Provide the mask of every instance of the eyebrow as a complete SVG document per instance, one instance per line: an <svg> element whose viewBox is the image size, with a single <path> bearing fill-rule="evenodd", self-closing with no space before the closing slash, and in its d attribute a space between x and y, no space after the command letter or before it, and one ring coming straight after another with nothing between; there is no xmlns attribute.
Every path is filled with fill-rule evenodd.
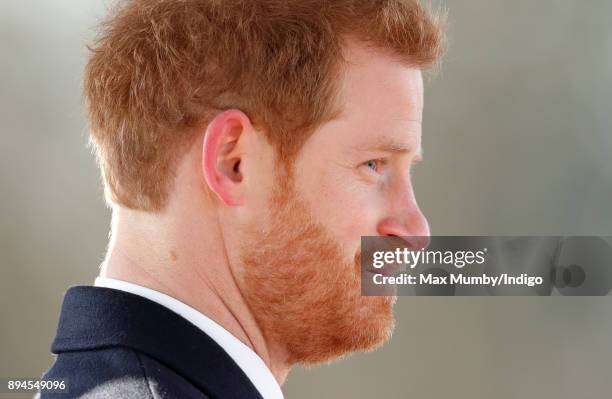
<svg viewBox="0 0 612 399"><path fill-rule="evenodd" d="M408 144L389 137L382 137L384 138L379 138L375 141L367 144L358 146L357 148L358 150L387 152L390 153L399 153L404 154L409 153L413 153L414 157L417 161L423 159L423 151L422 147L415 148L415 147Z"/></svg>

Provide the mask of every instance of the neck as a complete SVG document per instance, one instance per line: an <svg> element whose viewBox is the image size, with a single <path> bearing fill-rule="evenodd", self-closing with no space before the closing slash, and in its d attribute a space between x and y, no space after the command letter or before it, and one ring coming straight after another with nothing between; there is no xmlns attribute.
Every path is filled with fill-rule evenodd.
<svg viewBox="0 0 612 399"><path fill-rule="evenodd" d="M194 308L213 320L257 353L266 364L280 385L284 382L291 366L286 362L286 353L280 345L266 340L242 295L231 269L219 231L211 231L210 226L218 226L210 221L200 220L191 213L186 217L179 217L175 214L170 217L167 213L153 214L116 207L113 212L113 223L111 240L106 258L102 265L100 276L134 283L166 294ZM201 226L206 226L205 233Z"/></svg>

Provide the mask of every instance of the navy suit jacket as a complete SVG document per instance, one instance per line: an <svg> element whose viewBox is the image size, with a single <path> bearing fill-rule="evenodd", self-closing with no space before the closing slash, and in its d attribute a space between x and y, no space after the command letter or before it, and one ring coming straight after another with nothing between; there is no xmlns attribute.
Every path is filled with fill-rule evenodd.
<svg viewBox="0 0 612 399"><path fill-rule="evenodd" d="M88 398L95 399L136 398L167 399L171 398L200 399L210 398L263 399L246 375L221 347L200 329L179 315L159 304L134 294L107 288L88 286L75 286L66 292L62 306L57 334L50 349L57 355L54 364L44 373L43 378L67 379L67 393L42 393L41 398Z"/></svg>

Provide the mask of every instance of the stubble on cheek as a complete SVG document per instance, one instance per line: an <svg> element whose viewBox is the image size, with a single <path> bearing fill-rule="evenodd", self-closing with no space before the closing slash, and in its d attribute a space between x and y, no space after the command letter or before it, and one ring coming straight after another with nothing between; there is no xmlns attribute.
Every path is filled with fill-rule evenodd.
<svg viewBox="0 0 612 399"><path fill-rule="evenodd" d="M255 226L252 231L264 232L258 236L249 237L241 249L242 271L240 281L245 298L266 338L282 345L289 354L289 363L311 364L325 362L352 352L373 349L388 340L394 327L392 309L394 297L361 297L360 280L360 254L349 260L342 254L341 247L314 219L307 205L288 189L285 193L279 190L271 202L269 227L262 229Z"/></svg>

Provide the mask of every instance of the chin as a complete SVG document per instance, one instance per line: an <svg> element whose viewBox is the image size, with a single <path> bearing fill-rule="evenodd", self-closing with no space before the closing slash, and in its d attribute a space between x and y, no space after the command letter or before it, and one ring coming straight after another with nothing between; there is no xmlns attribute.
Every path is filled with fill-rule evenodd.
<svg viewBox="0 0 612 399"><path fill-rule="evenodd" d="M362 346L356 349L358 351L370 351L378 348L385 344L391 337L395 326L395 320L393 312L393 308L396 301L396 297L363 297L369 300L366 309L361 325L358 326L357 333L360 337L358 341Z"/></svg>
<svg viewBox="0 0 612 399"><path fill-rule="evenodd" d="M396 301L396 297L361 297L359 306L355 307L354 313L346 315L342 323L342 327L318 337L317 346L313 345L304 353L297 354L296 363L304 365L314 365L332 362L343 358L355 352L369 352L379 348L389 341L394 330L395 322L393 311L393 306Z"/></svg>

